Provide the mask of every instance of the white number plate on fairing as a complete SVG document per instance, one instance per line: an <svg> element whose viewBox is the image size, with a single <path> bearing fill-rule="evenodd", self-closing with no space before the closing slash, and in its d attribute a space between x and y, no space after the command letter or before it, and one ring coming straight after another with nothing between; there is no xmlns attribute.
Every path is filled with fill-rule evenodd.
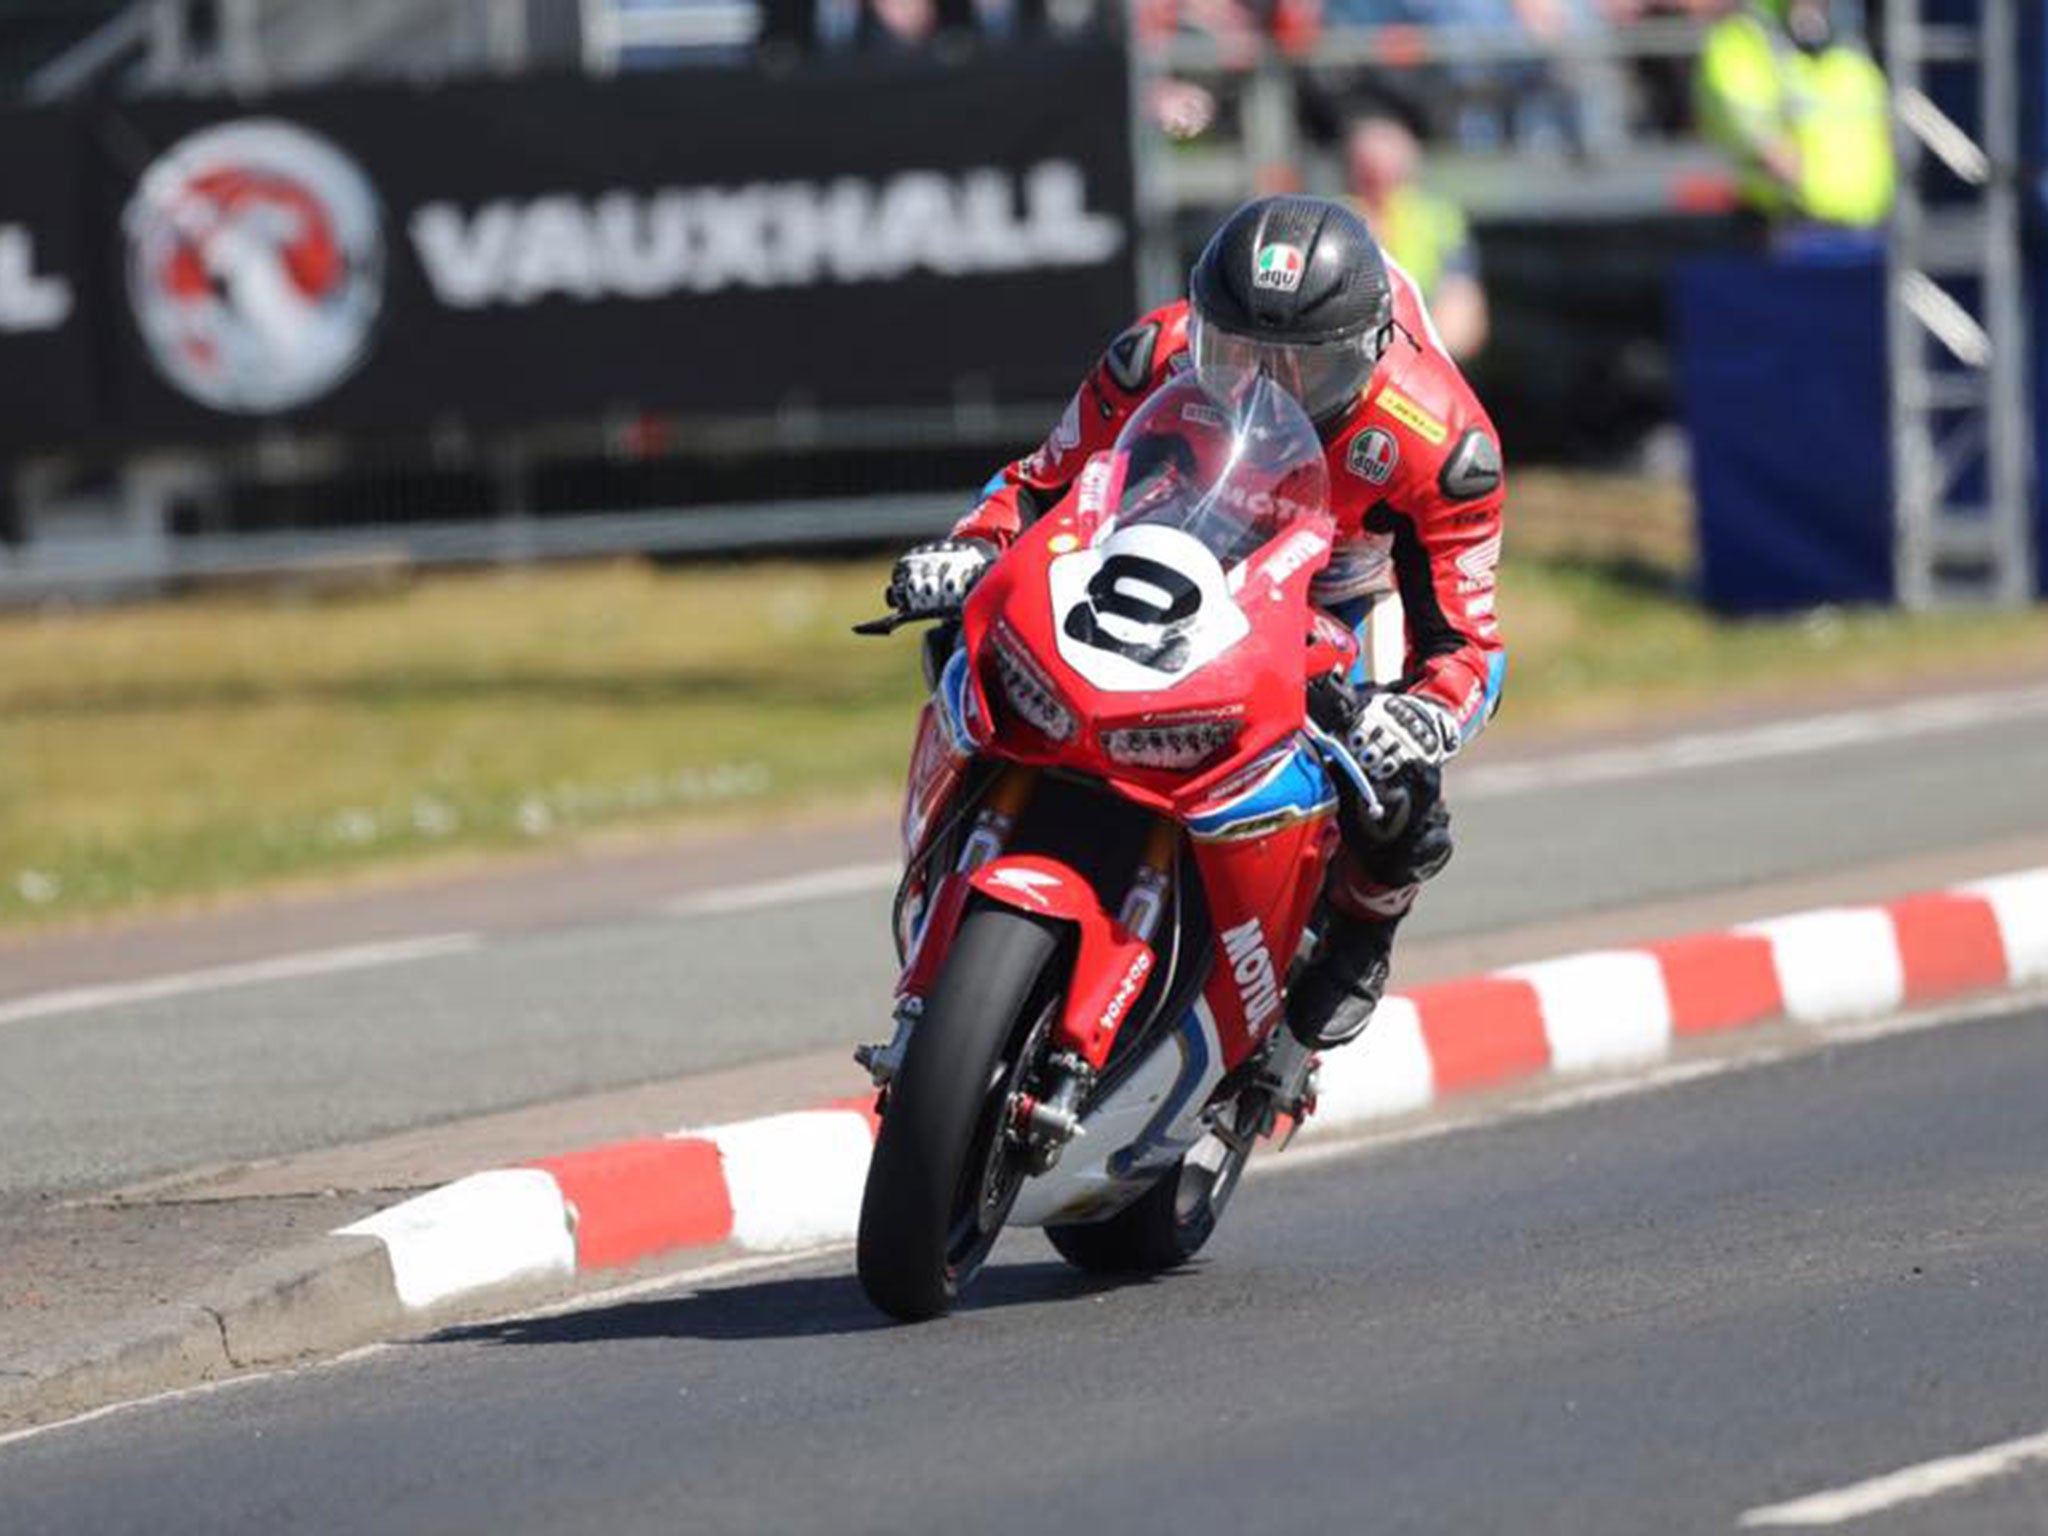
<svg viewBox="0 0 2048 1536"><path fill-rule="evenodd" d="M1096 688L1112 692L1146 692L1172 688L1245 637L1251 625L1233 599L1221 564L1201 541L1180 530L1151 524L1116 530L1098 546L1059 557L1047 568L1060 656L1074 671Z"/></svg>

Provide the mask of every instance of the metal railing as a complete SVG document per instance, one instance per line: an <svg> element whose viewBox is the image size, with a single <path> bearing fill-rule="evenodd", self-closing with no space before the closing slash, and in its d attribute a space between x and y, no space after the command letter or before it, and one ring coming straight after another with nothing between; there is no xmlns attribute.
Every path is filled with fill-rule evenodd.
<svg viewBox="0 0 2048 1536"><path fill-rule="evenodd" d="M763 23L759 7L750 0L617 0L581 0L581 15L584 64L592 73L613 73L623 66L656 64L680 54L707 53L724 56L753 46Z"/></svg>
<svg viewBox="0 0 2048 1536"><path fill-rule="evenodd" d="M39 541L11 554L0 545L0 604L30 602L61 594L111 598L178 585L293 572L376 567L496 564L641 555L712 554L878 540L910 542L942 533L964 509L960 495L818 498L766 504L722 504L542 518L515 515L488 519L448 519L341 530L300 530L161 538L122 528L91 535Z"/></svg>
<svg viewBox="0 0 2048 1536"><path fill-rule="evenodd" d="M531 24L538 0L261 0L212 0L203 18L190 0L135 0L94 32L38 68L27 81L24 97L36 104L65 100L110 80L123 80L145 89L201 93L218 90L246 92L314 83L343 76L443 77L475 72L516 73L548 58Z"/></svg>

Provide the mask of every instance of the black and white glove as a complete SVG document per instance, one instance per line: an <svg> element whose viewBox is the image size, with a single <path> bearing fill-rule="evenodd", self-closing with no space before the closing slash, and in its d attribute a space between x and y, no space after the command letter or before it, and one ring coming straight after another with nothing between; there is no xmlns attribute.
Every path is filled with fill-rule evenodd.
<svg viewBox="0 0 2048 1536"><path fill-rule="evenodd" d="M898 558L885 596L889 606L909 618L950 614L959 611L976 582L994 561L995 551L981 540L946 538L915 545Z"/></svg>
<svg viewBox="0 0 2048 1536"><path fill-rule="evenodd" d="M1350 730L1346 743L1369 778L1377 784L1387 783L1414 769L1437 769L1458 751L1462 739L1457 723L1448 710L1433 701L1402 693L1375 693L1366 700Z"/></svg>

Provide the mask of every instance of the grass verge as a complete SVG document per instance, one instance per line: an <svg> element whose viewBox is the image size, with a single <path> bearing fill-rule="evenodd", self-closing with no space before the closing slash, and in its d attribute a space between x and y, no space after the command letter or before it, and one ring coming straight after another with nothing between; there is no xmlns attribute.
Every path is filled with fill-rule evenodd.
<svg viewBox="0 0 2048 1536"><path fill-rule="evenodd" d="M899 780L918 693L913 645L856 640L846 626L877 611L885 561L658 569L630 564L434 576L395 591L308 602L247 594L202 596L103 611L0 616L0 926L18 927L429 857L546 844L606 826L751 818L889 794ZM1684 559L1681 506L1607 483L1525 476L1500 606L1514 661L1500 733L1633 717L1656 707L1963 671L1978 663L2048 662L2048 613L1910 619L1888 613L1824 613L1772 623L1718 624L1675 593L1671 578Z"/></svg>

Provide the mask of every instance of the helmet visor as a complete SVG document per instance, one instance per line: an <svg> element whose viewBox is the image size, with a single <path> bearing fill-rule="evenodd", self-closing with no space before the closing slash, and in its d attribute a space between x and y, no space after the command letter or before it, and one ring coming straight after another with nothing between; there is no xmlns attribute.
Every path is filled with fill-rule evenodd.
<svg viewBox="0 0 2048 1536"><path fill-rule="evenodd" d="M1385 345L1385 328L1338 341L1307 343L1254 338L1224 331L1195 316L1190 327L1190 349L1197 369L1219 366L1271 379L1293 396L1313 422L1324 423L1345 409L1367 384Z"/></svg>

